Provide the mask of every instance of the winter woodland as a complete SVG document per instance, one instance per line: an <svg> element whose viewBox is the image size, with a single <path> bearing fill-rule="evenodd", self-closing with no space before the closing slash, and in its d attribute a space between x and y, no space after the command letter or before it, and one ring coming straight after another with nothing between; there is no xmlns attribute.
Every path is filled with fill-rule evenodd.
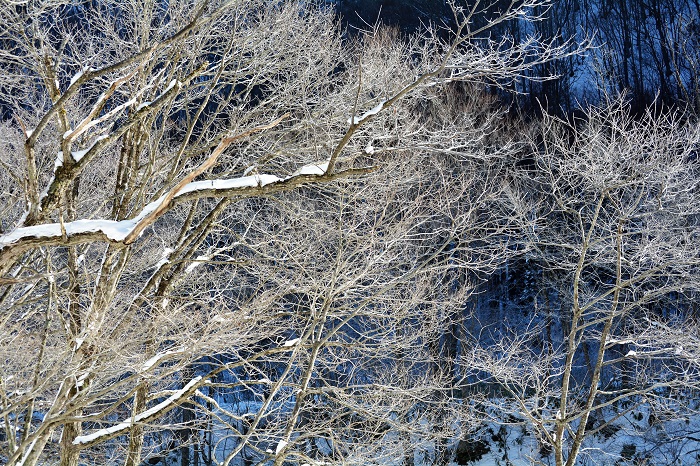
<svg viewBox="0 0 700 466"><path fill-rule="evenodd" d="M401 30L363 12L362 1L232 0L2 0L0 10L0 465L143 465L488 465L695 464L700 459L700 196L699 57L692 38L642 50L641 29L622 30L626 76L612 75L616 29L605 28L603 11L620 11L626 0L590 1L586 11L601 20L587 31L551 26L573 0L406 1L406 11L427 11L425 20ZM667 0L678 8L671 24L690 32L700 24L698 0ZM652 0L641 11L657 24L669 10ZM665 81L635 81L638 71L656 64ZM563 80L585 63L589 72L578 84ZM658 83L658 99L647 98Z"/></svg>

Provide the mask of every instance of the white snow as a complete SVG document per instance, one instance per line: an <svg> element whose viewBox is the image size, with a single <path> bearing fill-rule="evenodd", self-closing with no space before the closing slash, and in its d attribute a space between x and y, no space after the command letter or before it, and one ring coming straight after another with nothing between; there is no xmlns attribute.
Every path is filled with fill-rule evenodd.
<svg viewBox="0 0 700 466"><path fill-rule="evenodd" d="M176 402L188 391L202 379L198 376L193 379L181 389L177 391L164 401L141 413L128 420L107 428L101 429L89 434L76 437L72 443L75 445L86 444L98 439L104 437L127 430L136 423L140 422L166 409Z"/></svg>
<svg viewBox="0 0 700 466"><path fill-rule="evenodd" d="M59 167L63 165L63 161L64 161L63 157L63 153L62 151L58 151L56 159L54 165L54 171L58 169Z"/></svg>
<svg viewBox="0 0 700 466"><path fill-rule="evenodd" d="M71 152L72 158L77 162L79 162L87 153L92 147L89 148L84 150L74 151Z"/></svg>
<svg viewBox="0 0 700 466"><path fill-rule="evenodd" d="M185 270L185 274L189 274L190 273L197 267L203 263L211 259L211 255L198 255L192 263L187 266Z"/></svg>
<svg viewBox="0 0 700 466"><path fill-rule="evenodd" d="M34 447L38 439L34 439L30 444L26 451L26 452L19 460L16 464L16 466L23 466L25 462L34 449Z"/></svg>
<svg viewBox="0 0 700 466"><path fill-rule="evenodd" d="M261 174L257 175L244 176L237 178L217 180L208 180L189 183L185 186L177 193L176 197L192 192L211 189L218 190L222 190L249 187L260 187L283 180L274 175Z"/></svg>
<svg viewBox="0 0 700 466"><path fill-rule="evenodd" d="M87 220L77 220L72 222L64 223L67 236L71 236L83 233L100 232L104 233L109 239L116 241L122 241L134 227L133 221ZM58 237L62 236L61 227L60 223L53 223L19 228L7 234L0 237L0 247L13 243L21 239L26 238Z"/></svg>
<svg viewBox="0 0 700 466"><path fill-rule="evenodd" d="M93 68L89 67L84 67L70 79L70 86L71 86L86 73L94 70Z"/></svg>
<svg viewBox="0 0 700 466"><path fill-rule="evenodd" d="M636 343L635 340L631 339L626 339L620 340L608 337L606 340L606 345L611 346L617 345L632 344Z"/></svg>
<svg viewBox="0 0 700 466"><path fill-rule="evenodd" d="M285 447L288 443L287 441L283 440L281 440L277 445L275 452L275 455L278 455Z"/></svg>
<svg viewBox="0 0 700 466"><path fill-rule="evenodd" d="M288 180L296 176L313 174L318 175L324 174L328 166L328 162L323 163L306 165L290 176L283 179L274 175L264 174L259 174L229 179L209 180L188 183L174 196L175 198L193 192L208 190L223 190L243 188L262 187L274 183ZM131 219L119 221L101 219L87 220L83 219L63 224L67 236L100 232L113 241L123 241L134 229L138 223L158 208L166 197L162 196L145 206L137 216ZM18 228L7 234L0 236L0 249L25 238L49 238L62 236L61 223L51 223ZM89 149L71 153L76 163L100 140L108 136L100 136ZM46 196L46 191L42 196Z"/></svg>
<svg viewBox="0 0 700 466"><path fill-rule="evenodd" d="M103 135L97 138L96 138L94 142L87 149L76 151L72 151L71 154L72 157L75 162L80 162L81 159L100 141L107 138L109 136L107 135Z"/></svg>
<svg viewBox="0 0 700 466"><path fill-rule="evenodd" d="M87 379L90 374L90 373L87 372L83 374L76 380L76 387L78 388L82 388L86 379Z"/></svg>
<svg viewBox="0 0 700 466"><path fill-rule="evenodd" d="M164 265L170 262L169 258L171 253L175 251L174 250L174 249L167 247L163 250L163 254L161 258L161 260L154 266L158 269L162 267Z"/></svg>
<svg viewBox="0 0 700 466"><path fill-rule="evenodd" d="M318 162L306 165L302 167L297 170L290 176L284 180L290 179L296 176L305 175L324 175L328 168L329 162L328 161L324 162Z"/></svg>
<svg viewBox="0 0 700 466"><path fill-rule="evenodd" d="M172 79L169 84L154 100L154 101L160 99L163 95L170 91L171 89L177 85L183 84L179 81L175 79ZM145 101L137 106L136 111L138 111L146 107L152 105L153 101Z"/></svg>
<svg viewBox="0 0 700 466"><path fill-rule="evenodd" d="M184 348L177 348L177 349L165 351L166 352L159 353L152 357L143 364L141 368L142 371L147 371L156 364L162 359L167 356L180 353Z"/></svg>
<svg viewBox="0 0 700 466"><path fill-rule="evenodd" d="M178 80L174 79L173 78L166 89L165 89L161 95L167 92L173 88L176 84L181 84Z"/></svg>
<svg viewBox="0 0 700 466"><path fill-rule="evenodd" d="M348 119L348 124L358 125L366 119L371 116L378 114L384 107L385 101L381 101L378 105L358 117L353 117L352 119Z"/></svg>
<svg viewBox="0 0 700 466"><path fill-rule="evenodd" d="M373 154L375 151L375 149L371 143L370 143L365 147L364 152L367 154Z"/></svg>
<svg viewBox="0 0 700 466"><path fill-rule="evenodd" d="M89 129L107 120L111 120L113 116L119 113L129 106L134 104L138 98L135 97L114 108L107 113L106 113L99 118L86 122L87 117L77 125L78 130L70 130L65 132L62 139L66 139L70 138L73 139L84 133ZM95 106L99 105L104 96L101 96ZM94 107L90 114L94 113L95 109Z"/></svg>
<svg viewBox="0 0 700 466"><path fill-rule="evenodd" d="M294 346L298 344L300 340L300 338L297 338L292 340L286 341L283 345L283 347L290 347Z"/></svg>
<svg viewBox="0 0 700 466"><path fill-rule="evenodd" d="M628 357L635 357L637 355L636 351L632 350L631 350L627 352L625 356Z"/></svg>
<svg viewBox="0 0 700 466"><path fill-rule="evenodd" d="M71 86L79 79L84 75L85 70L83 69L82 69L71 78L70 83Z"/></svg>

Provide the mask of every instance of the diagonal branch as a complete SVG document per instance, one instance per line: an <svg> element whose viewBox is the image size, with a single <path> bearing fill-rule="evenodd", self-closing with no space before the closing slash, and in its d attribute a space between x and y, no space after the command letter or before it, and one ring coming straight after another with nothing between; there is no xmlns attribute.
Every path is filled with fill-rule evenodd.
<svg viewBox="0 0 700 466"><path fill-rule="evenodd" d="M173 200L180 192L198 176L203 173L214 165L219 157L231 143L238 140L264 130L270 129L276 126L290 115L287 113L268 124L259 126L238 135L224 138L220 142L206 161L184 178L166 194L162 197L158 206L145 216L136 224L131 232L124 240L125 244L130 244L142 233L144 229L150 225L166 211L167 211Z"/></svg>

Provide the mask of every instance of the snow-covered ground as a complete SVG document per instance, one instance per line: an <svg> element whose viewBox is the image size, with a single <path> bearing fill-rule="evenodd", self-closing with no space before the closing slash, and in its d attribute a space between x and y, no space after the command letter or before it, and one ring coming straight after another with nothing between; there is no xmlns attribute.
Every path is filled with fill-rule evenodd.
<svg viewBox="0 0 700 466"><path fill-rule="evenodd" d="M700 465L700 415L682 419L658 420L647 406L640 406L614 421L610 427L586 439L576 464L582 466ZM454 441L451 445L451 462L447 466L507 466L554 465L553 454L539 443L528 427L522 424L500 425L496 423L488 423L470 437L470 441ZM215 456L220 462L239 445L239 437L224 426L224 422L237 423L221 413L220 421L213 422L211 438L215 446ZM221 405L225 410L252 418L261 407L261 402L242 401L232 402L222 400ZM423 444L415 450L415 466L432 466L433 447ZM265 449L271 458L285 446L271 438L258 444L258 448ZM386 458L378 462L368 458L366 464L399 466L403 464L403 457L392 459ZM229 464L236 466L247 464L240 454ZM616 408L611 407L603 414L606 419L614 418ZM168 464L181 464L174 454L168 458ZM262 465L273 464L271 459L267 462L256 463ZM283 411L284 406L277 407ZM258 454L257 461L262 458ZM296 463L284 462L289 465Z"/></svg>

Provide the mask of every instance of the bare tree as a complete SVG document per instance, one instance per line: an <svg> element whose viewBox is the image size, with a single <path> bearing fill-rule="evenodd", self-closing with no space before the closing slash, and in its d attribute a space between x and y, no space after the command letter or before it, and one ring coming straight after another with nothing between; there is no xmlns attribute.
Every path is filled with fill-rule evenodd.
<svg viewBox="0 0 700 466"><path fill-rule="evenodd" d="M697 350L700 339L696 316L689 304L697 298L700 257L698 246L698 151L700 136L696 127L672 116L646 115L640 122L630 118L628 106L616 100L603 109L590 109L585 121L567 123L548 116L532 141L536 159L525 173L517 199L522 202L526 257L541 270L540 293L531 301L535 308L529 330L502 337L494 347L476 349L474 363L507 395L497 406L527 424L543 445L554 453L555 464L571 466L585 453L590 455L590 440L642 406L660 419L692 414L692 400L699 387Z"/></svg>
<svg viewBox="0 0 700 466"><path fill-rule="evenodd" d="M334 455L348 456L373 446L368 440L396 416L407 418L425 392L444 386L438 372L428 380L415 373L430 357L418 351L439 311L447 323L466 282L455 288L437 282L448 261L454 269L489 268L496 259L489 247L472 254L470 239L501 228L479 209L501 190L496 183L475 197L474 183L489 183L488 170L478 177L471 163L487 161L481 140L491 133L494 117L457 120L462 130L442 119L429 124L420 119L423 107L440 98L434 85L458 81L503 83L518 78L526 69L569 53L567 48L527 41L517 46L475 39L484 29L470 29L470 11L454 10L458 26L447 44L430 31L403 42L379 30L345 45L330 12L304 3L255 1L91 2L49 0L5 2L0 8L0 98L6 117L1 123L2 235L0 239L0 303L2 307L0 397L5 433L1 451L8 464L25 466L53 460L71 466L90 456L96 462L140 465L150 432L165 432L181 406L191 410L200 404L219 417L205 388L227 373L265 399L246 426L222 420L240 441L222 460L228 464L246 446L265 456L264 442L276 439L275 458L303 458L301 425L328 426L303 429L311 442L323 437ZM525 15L539 1L513 2L491 24ZM333 409L326 419L315 417L309 403L317 396ZM328 437L334 423L350 427L347 442ZM447 250L463 235L463 257ZM458 158L456 169L441 161L440 157ZM194 428L189 413L179 432ZM402 352L403 356L383 355L387 348ZM360 419L345 419L343 412L359 413ZM387 393L374 405L372 393ZM319 185L314 195L302 185ZM343 383L326 386L333 376ZM349 357L362 363L353 370ZM366 372L372 384L359 381Z"/></svg>
<svg viewBox="0 0 700 466"><path fill-rule="evenodd" d="M698 107L698 82L697 25L700 18L700 4L693 0L652 0L641 2L622 0L608 1L587 0L576 2L581 15L581 20L585 27L597 29L599 47L593 57L603 98L606 91L614 93L624 90L629 91L634 105L640 110L649 105L662 103L671 106L684 103L688 109L697 113Z"/></svg>

